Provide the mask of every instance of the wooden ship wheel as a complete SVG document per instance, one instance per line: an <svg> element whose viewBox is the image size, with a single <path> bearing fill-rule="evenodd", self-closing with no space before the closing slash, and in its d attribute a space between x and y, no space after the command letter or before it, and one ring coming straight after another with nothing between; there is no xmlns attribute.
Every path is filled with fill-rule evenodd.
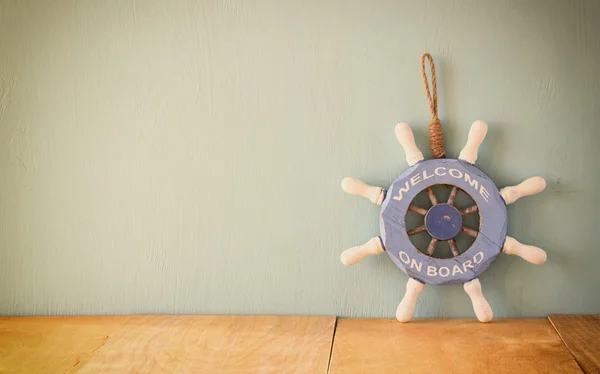
<svg viewBox="0 0 600 374"><path fill-rule="evenodd" d="M519 198L541 192L546 186L542 177L533 177L516 186L505 187L499 190L488 176L474 166L479 148L487 132L487 125L482 121L475 121L471 127L466 145L456 160L444 158L425 160L416 145L412 131L406 123L399 123L395 129L396 135L405 152L407 164L411 167L400 175L387 190L380 187L370 186L357 179L348 177L342 181L342 189L350 194L364 197L381 206L380 221L380 236L373 238L363 245L348 249L342 253L341 260L344 265L353 265L370 255L386 252L393 262L409 276L405 294L397 309L396 316L400 322L410 321L417 299L426 284L440 285L456 283L463 283L466 293L470 296L476 316L482 322L489 322L493 317L493 312L483 294L478 278L493 262L500 252L519 256L532 264L543 264L546 260L546 253L540 248L522 244L515 239L506 235L507 227L506 205L514 203ZM426 248L418 249L411 238L420 234L429 235ZM463 208L456 207L457 196L467 195L474 204ZM443 201L436 196L435 187L445 185L450 194ZM426 193L431 205L427 208L416 203L419 193ZM461 235L472 238L466 248L460 249L456 242ZM437 249L441 243L447 243L451 256L439 256ZM470 216L477 216L478 227L468 227L463 221ZM408 214L422 216L422 223L411 226Z"/></svg>

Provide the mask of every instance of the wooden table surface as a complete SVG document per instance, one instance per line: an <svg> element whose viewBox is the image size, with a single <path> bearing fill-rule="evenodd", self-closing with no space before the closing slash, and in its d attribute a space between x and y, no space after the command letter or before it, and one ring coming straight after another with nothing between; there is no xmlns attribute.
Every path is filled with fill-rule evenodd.
<svg viewBox="0 0 600 374"><path fill-rule="evenodd" d="M331 360L330 374L355 373L581 373L577 364L547 319L499 319L487 324L483 324L474 319L439 319L415 320L409 323L401 324L394 320L370 319L372 320L340 319L337 324L334 347Z"/></svg>
<svg viewBox="0 0 600 374"><path fill-rule="evenodd" d="M550 315L549 319L553 325L566 346L573 355L585 373L600 373L600 316L588 315Z"/></svg>
<svg viewBox="0 0 600 374"><path fill-rule="evenodd" d="M333 317L267 316L161 316L83 317L0 317L0 373L294 373L515 373L600 373L600 316L550 316L551 323L546 319L497 319L486 325L471 319L417 319L405 324L389 319L337 319Z"/></svg>
<svg viewBox="0 0 600 374"><path fill-rule="evenodd" d="M15 318L0 318L0 373L73 373L85 365L98 349L104 345L110 338L131 317L17 317Z"/></svg>
<svg viewBox="0 0 600 374"><path fill-rule="evenodd" d="M218 316L133 316L129 317L42 317L0 318L0 373L123 373L326 373L328 364L336 317Z"/></svg>

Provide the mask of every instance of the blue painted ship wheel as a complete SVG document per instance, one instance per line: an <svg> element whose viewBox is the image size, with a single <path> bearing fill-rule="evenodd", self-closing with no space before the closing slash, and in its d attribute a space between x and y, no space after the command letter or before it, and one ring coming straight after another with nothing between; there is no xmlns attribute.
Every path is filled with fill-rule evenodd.
<svg viewBox="0 0 600 374"><path fill-rule="evenodd" d="M342 253L341 260L345 265L354 265L370 255L386 252L393 262L409 276L405 295L398 307L396 316L399 321L406 322L411 318L417 298L425 284L441 285L460 282L471 299L475 313L480 321L486 322L492 319L493 313L483 294L478 278L494 261L501 252L516 255L536 265L546 262L546 253L540 248L519 243L516 239L507 236L507 215L506 206L525 196L536 194L545 188L545 181L540 177L532 177L516 186L510 186L499 190L487 175L474 166L478 150L487 132L487 125L482 121L476 121L471 128L467 142L457 159L442 159L424 160L423 155L416 146L410 127L403 122L396 127L396 135L405 152L409 168L394 181L387 191L380 187L370 186L355 178L345 178L342 182L342 188L348 193L364 197L381 206L380 219L380 235L359 246L350 248ZM464 205L465 200L471 203Z"/></svg>
<svg viewBox="0 0 600 374"><path fill-rule="evenodd" d="M491 265L503 248L507 225L506 207L498 190L491 180L481 171L465 161L449 159L436 159L419 162L399 176L390 187L382 204L380 219L381 241L387 253L397 266L413 278L423 283L434 284L463 283L476 278ZM427 249L420 250L410 238L419 234L429 237ZM454 204L461 193L475 204L459 210ZM475 239L469 247L460 251L457 241L462 234ZM436 186L446 186L450 192L448 198L443 201L439 200L434 191ZM464 224L463 218L469 215L478 215L479 227L469 227ZM426 209L415 201L419 195L426 192L432 206ZM451 258L444 258L438 250L442 242L446 242L451 251ZM411 227L409 217L410 212L422 217L422 224Z"/></svg>

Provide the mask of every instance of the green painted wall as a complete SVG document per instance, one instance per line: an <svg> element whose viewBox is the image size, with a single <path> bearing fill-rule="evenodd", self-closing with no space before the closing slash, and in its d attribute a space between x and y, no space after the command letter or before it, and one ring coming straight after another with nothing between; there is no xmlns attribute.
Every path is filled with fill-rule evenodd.
<svg viewBox="0 0 600 374"><path fill-rule="evenodd" d="M348 174L385 187L406 167L403 153L392 132L396 122L407 121L415 128L418 145L425 151L429 115L419 72L419 55L429 50L436 60L440 90L440 114L445 128L449 155L457 157L473 120L485 119L491 127L477 164L502 187L539 173L549 181L546 192L509 206L509 234L524 242L548 249L548 264L536 267L514 257L502 256L480 280L497 317L543 316L549 313L600 313L600 252L598 244L600 107L600 1L444 1L90 1L0 0L0 314L111 314L134 313L329 314L344 316L392 317L407 280L386 256L373 257L350 269L339 264L339 253L378 234L378 206L341 192L340 180ZM426 287L416 309L417 317L473 316L468 298L460 286Z"/></svg>

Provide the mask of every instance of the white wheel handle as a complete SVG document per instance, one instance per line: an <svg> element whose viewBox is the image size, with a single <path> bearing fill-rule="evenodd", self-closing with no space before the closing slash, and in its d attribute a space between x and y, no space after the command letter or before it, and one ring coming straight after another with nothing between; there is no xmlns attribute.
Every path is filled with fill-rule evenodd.
<svg viewBox="0 0 600 374"><path fill-rule="evenodd" d="M476 316L480 322L488 322L492 320L493 316L493 312L488 302L483 295L481 285L478 279L475 279L471 281L464 284L464 289L471 299Z"/></svg>
<svg viewBox="0 0 600 374"><path fill-rule="evenodd" d="M525 245L521 243L515 239L507 236L503 250L503 252L512 255L516 255L533 264L541 264L545 263L547 259L547 255L545 251L538 247L533 246L529 245Z"/></svg>
<svg viewBox="0 0 600 374"><path fill-rule="evenodd" d="M484 121L478 120L473 123L469 132L468 136L467 143L459 155L459 159L466 161L474 165L478 156L478 150L484 139L487 133L488 126Z"/></svg>
<svg viewBox="0 0 600 374"><path fill-rule="evenodd" d="M395 128L395 133L398 140L405 152L406 160L409 166L412 166L418 162L424 159L423 155L416 145L413 133L409 125L405 123L399 123Z"/></svg>
<svg viewBox="0 0 600 374"><path fill-rule="evenodd" d="M397 309L396 313L396 317L398 321L403 322L408 322L412 317L417 300L425 285L411 278L407 282L406 290L405 294Z"/></svg>
<svg viewBox="0 0 600 374"><path fill-rule="evenodd" d="M383 189L380 187L376 187L368 185L360 180L351 177L347 177L342 180L341 186L343 190L347 193L353 195L364 197L368 199L374 203L380 205L383 201Z"/></svg>
<svg viewBox="0 0 600 374"><path fill-rule="evenodd" d="M517 200L522 197L533 195L538 193L544 190L546 186L545 180L542 177L536 176L527 179L518 185L514 186L509 186L501 189L500 193L507 205L513 203Z"/></svg>
<svg viewBox="0 0 600 374"><path fill-rule="evenodd" d="M360 246L355 247L347 249L342 253L340 258L342 263L347 266L356 264L361 261L368 256L378 254L383 252L384 250L381 244L379 237L374 237L366 243Z"/></svg>

